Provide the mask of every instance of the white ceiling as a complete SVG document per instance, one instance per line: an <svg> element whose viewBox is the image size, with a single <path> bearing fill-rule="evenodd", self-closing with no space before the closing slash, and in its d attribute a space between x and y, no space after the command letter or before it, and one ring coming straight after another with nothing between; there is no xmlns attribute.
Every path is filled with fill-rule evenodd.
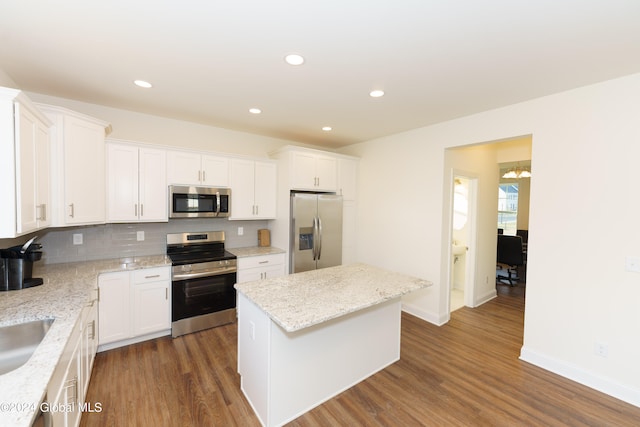
<svg viewBox="0 0 640 427"><path fill-rule="evenodd" d="M301 0L59 0L2 0L0 7L0 66L22 90L250 132L333 148L407 130L640 71L640 0ZM286 53L301 53L306 59L305 66L291 67L282 60ZM152 81L154 88L145 90L132 85L134 78ZM383 89L387 95L376 100L367 96L371 89ZM261 107L262 115L248 114L249 107ZM321 126L333 126L332 132L322 132Z"/></svg>

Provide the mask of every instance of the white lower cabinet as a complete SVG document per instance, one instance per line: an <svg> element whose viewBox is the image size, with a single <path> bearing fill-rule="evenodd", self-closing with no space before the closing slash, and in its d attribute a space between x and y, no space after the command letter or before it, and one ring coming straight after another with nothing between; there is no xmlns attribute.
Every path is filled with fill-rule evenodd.
<svg viewBox="0 0 640 427"><path fill-rule="evenodd" d="M284 253L279 254L272 254L259 256L245 257L238 258L237 263L238 267L237 274L237 282L240 283L277 277L285 276Z"/></svg>
<svg viewBox="0 0 640 427"><path fill-rule="evenodd" d="M171 326L169 289L170 285L170 272L168 267L162 269L144 270L140 270L133 273L133 287L132 285L133 307L132 313L133 319L133 336L140 336L163 330L169 329Z"/></svg>
<svg viewBox="0 0 640 427"><path fill-rule="evenodd" d="M171 322L171 300L170 295L171 275L170 266L101 274L98 279L99 291L99 351L110 349L170 334Z"/></svg>
<svg viewBox="0 0 640 427"><path fill-rule="evenodd" d="M47 388L47 395L52 427L75 427L79 425L82 412L91 410L90 405L85 400L97 346L97 304L93 299L83 310L79 320L74 327L72 334L65 348Z"/></svg>

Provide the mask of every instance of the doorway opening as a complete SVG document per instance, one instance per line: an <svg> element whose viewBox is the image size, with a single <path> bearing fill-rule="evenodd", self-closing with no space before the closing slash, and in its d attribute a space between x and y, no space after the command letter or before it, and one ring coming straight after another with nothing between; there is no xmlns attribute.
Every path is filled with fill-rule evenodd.
<svg viewBox="0 0 640 427"><path fill-rule="evenodd" d="M449 311L451 312L465 306L473 306L473 302L475 266L475 245L477 206L477 178L454 172L451 198L452 202L452 212L450 240L449 287Z"/></svg>

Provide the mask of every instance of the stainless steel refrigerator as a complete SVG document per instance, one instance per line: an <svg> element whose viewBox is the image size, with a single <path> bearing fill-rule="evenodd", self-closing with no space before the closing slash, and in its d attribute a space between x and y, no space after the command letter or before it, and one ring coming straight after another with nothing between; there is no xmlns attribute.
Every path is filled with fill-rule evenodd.
<svg viewBox="0 0 640 427"><path fill-rule="evenodd" d="M294 273L339 265L342 263L342 196L325 194L303 193L291 193L290 272Z"/></svg>

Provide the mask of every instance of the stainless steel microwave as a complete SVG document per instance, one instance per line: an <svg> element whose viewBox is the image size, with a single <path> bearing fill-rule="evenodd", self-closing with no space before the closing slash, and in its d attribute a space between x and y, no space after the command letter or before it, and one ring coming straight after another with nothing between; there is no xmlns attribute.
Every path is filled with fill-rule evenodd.
<svg viewBox="0 0 640 427"><path fill-rule="evenodd" d="M169 187L169 218L200 218L227 217L231 214L230 205L231 190L227 188L201 187L191 186L175 186L173 185Z"/></svg>

